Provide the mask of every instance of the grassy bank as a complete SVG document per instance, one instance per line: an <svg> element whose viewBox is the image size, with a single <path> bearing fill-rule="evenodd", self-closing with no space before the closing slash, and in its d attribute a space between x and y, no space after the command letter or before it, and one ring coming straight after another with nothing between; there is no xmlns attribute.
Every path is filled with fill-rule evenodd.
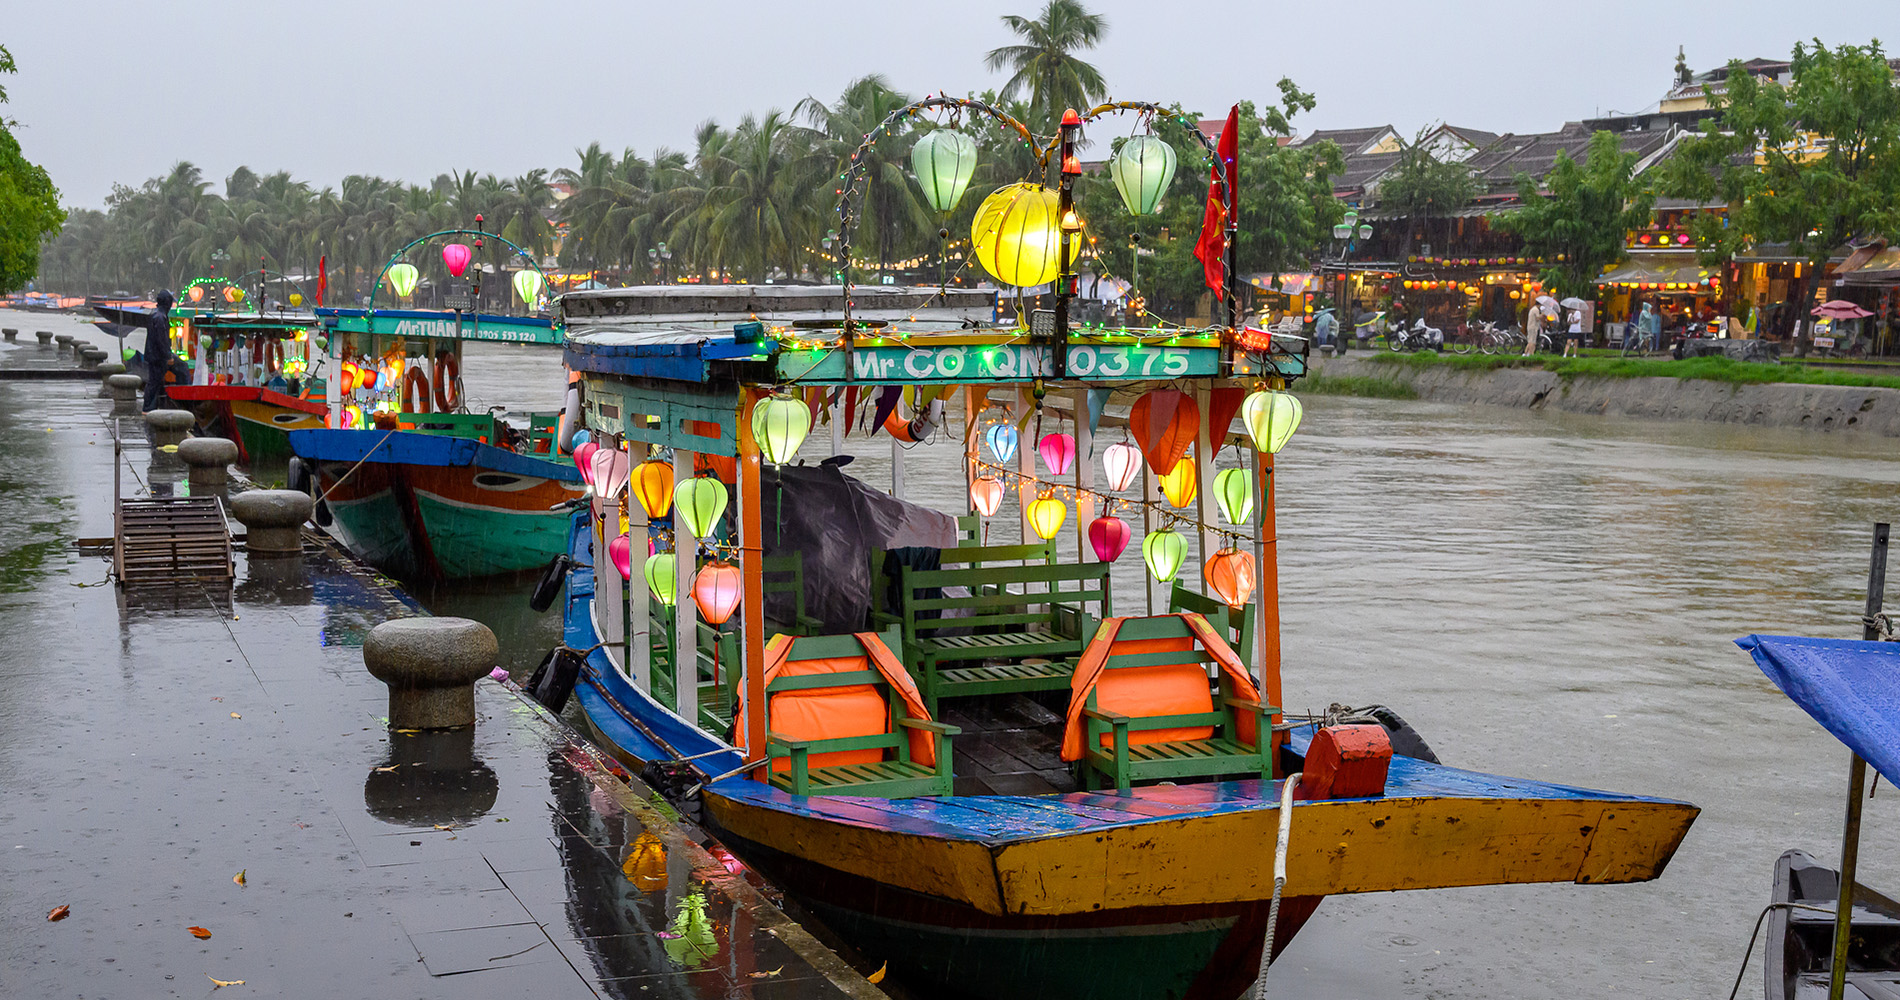
<svg viewBox="0 0 1900 1000"><path fill-rule="evenodd" d="M1320 372L1301 379L1298 387L1303 394L1314 394L1409 400L1418 399L1418 393L1411 385L1396 379L1363 375L1330 375Z"/></svg>
<svg viewBox="0 0 1900 1000"><path fill-rule="evenodd" d="M1424 352L1400 354L1386 352L1367 356L1367 360L1384 365L1478 371L1512 368L1535 368L1550 371L1566 379L1581 377L1622 378L1664 377L1744 384L1787 383L1900 389L1900 376L1876 375L1819 368L1790 363L1776 365L1735 361L1725 357L1709 357L1681 360L1649 358L1599 357L1441 355Z"/></svg>

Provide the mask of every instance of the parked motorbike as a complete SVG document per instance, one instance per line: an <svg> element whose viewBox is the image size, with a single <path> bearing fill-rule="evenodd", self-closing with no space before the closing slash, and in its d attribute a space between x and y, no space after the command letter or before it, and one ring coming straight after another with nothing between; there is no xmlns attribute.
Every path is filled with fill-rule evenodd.
<svg viewBox="0 0 1900 1000"><path fill-rule="evenodd" d="M1444 346L1444 335L1441 329L1428 326L1422 317L1409 329L1400 329L1388 332L1387 343L1389 349L1396 352L1405 352L1421 350L1441 351Z"/></svg>

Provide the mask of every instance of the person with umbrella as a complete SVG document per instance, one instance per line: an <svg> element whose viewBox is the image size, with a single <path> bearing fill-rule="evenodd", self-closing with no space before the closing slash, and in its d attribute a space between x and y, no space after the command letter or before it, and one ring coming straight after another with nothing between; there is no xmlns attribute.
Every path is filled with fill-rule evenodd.
<svg viewBox="0 0 1900 1000"><path fill-rule="evenodd" d="M1573 296L1562 300L1559 304L1567 313L1567 329L1563 357L1579 356L1584 322L1584 301Z"/></svg>
<svg viewBox="0 0 1900 1000"><path fill-rule="evenodd" d="M1530 356L1536 353L1541 344L1542 337L1545 331L1557 318L1557 302L1548 295L1539 295L1530 308L1526 324L1527 341L1523 356Z"/></svg>

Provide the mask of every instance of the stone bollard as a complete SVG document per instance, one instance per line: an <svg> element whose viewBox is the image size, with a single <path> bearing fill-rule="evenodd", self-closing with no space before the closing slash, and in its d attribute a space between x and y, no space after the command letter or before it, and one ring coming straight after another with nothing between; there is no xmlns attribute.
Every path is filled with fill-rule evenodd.
<svg viewBox="0 0 1900 1000"><path fill-rule="evenodd" d="M108 352L101 349L89 347L83 350L75 352L78 359L78 365L82 370L95 371L102 365L109 356Z"/></svg>
<svg viewBox="0 0 1900 1000"><path fill-rule="evenodd" d="M0 328L0 336L3 336L6 342L16 342L19 332L17 328Z"/></svg>
<svg viewBox="0 0 1900 1000"><path fill-rule="evenodd" d="M310 518L315 500L306 493L289 490L251 490L233 496L229 503L232 514L247 527L246 551L255 556L282 557L299 555L302 549L301 526Z"/></svg>
<svg viewBox="0 0 1900 1000"><path fill-rule="evenodd" d="M123 364L113 363L105 363L98 366L95 370L100 379L100 386L97 396L101 398L110 398L110 391L104 380L114 374L126 374L126 368Z"/></svg>
<svg viewBox="0 0 1900 1000"><path fill-rule="evenodd" d="M499 652L496 637L488 627L469 619L424 617L389 621L373 628L364 641L363 658L369 673L389 686L389 724L392 729L452 729L475 725L473 685L497 664Z"/></svg>
<svg viewBox="0 0 1900 1000"><path fill-rule="evenodd" d="M154 450L169 446L182 446L195 422L195 417L188 411L172 409L156 409L143 414L148 428L148 437Z"/></svg>
<svg viewBox="0 0 1900 1000"><path fill-rule="evenodd" d="M177 457L188 466L188 484L192 496L223 495L228 485L228 465L238 459L237 445L228 439L212 437L198 437L185 440L178 446Z"/></svg>
<svg viewBox="0 0 1900 1000"><path fill-rule="evenodd" d="M50 345L53 340L53 332L42 330L34 333L41 347Z"/></svg>
<svg viewBox="0 0 1900 1000"><path fill-rule="evenodd" d="M59 333L54 338L57 356L65 356L69 352L71 344L75 340L75 335L67 333Z"/></svg>
<svg viewBox="0 0 1900 1000"><path fill-rule="evenodd" d="M129 416L138 414L141 400L141 393L144 381L141 376L129 374L120 374L107 377L105 383L113 401L112 415L117 416Z"/></svg>

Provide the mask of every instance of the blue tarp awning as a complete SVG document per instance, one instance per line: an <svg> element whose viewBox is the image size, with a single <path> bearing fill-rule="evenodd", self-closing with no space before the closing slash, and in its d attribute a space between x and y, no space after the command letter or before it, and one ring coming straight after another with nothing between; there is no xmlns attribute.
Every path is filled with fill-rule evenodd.
<svg viewBox="0 0 1900 1000"><path fill-rule="evenodd" d="M1791 699L1831 733L1891 780L1900 779L1900 643L1799 637L1750 635L1735 642L1752 655L1760 669Z"/></svg>

